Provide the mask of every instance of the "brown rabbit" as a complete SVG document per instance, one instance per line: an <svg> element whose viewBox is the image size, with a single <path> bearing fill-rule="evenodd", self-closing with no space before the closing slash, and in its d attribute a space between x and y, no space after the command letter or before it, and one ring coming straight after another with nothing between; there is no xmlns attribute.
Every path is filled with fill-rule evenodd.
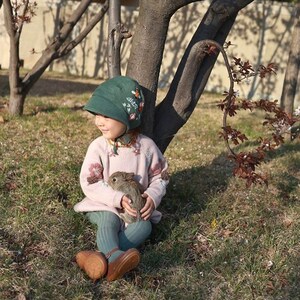
<svg viewBox="0 0 300 300"><path fill-rule="evenodd" d="M131 201L131 207L137 211L137 217L134 217L125 212L120 213L120 217L127 223L132 223L141 220L141 216L140 211L144 206L147 200L141 196L141 190L140 186L134 179L134 173L120 172L121 171L113 173L108 180L108 184L114 189L125 193L125 194Z"/></svg>

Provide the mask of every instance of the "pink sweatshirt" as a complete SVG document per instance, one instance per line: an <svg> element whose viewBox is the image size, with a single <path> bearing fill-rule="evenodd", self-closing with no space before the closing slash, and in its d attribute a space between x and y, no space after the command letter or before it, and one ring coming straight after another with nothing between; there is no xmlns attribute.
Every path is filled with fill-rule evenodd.
<svg viewBox="0 0 300 300"><path fill-rule="evenodd" d="M166 192L166 187L168 183L167 162L154 142L149 138L141 134L139 134L135 143L129 147L121 146L117 149L118 155L114 154L112 144L102 136L95 139L90 145L88 149L81 169L80 178L80 182L85 198L74 206L75 212L102 211L110 211L118 215L121 208L121 199L124 193L112 189L107 183L109 176L116 171L133 172L137 181L143 186L145 192L154 202L156 208L157 208ZM151 214L151 222L158 223L161 218L161 213L156 210Z"/></svg>

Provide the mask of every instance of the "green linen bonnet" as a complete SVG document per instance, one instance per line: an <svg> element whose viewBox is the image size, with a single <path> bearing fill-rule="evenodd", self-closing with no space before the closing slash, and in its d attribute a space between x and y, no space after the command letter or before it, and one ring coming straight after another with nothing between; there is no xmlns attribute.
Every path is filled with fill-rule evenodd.
<svg viewBox="0 0 300 300"><path fill-rule="evenodd" d="M96 115L100 114L119 121L127 126L127 131L138 127L141 123L141 116L144 104L144 97L142 93L142 90L138 82L126 76L118 76L104 82L98 86L85 106L84 109Z"/></svg>

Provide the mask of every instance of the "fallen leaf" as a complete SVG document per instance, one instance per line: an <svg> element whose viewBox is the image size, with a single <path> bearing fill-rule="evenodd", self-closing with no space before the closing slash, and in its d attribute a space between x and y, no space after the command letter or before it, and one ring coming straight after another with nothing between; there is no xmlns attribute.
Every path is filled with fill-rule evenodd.
<svg viewBox="0 0 300 300"><path fill-rule="evenodd" d="M222 231L221 229L220 236L224 237L228 237L232 235L233 233L234 232L228 229L223 229Z"/></svg>
<svg viewBox="0 0 300 300"><path fill-rule="evenodd" d="M293 221L292 219L286 216L283 220L283 225L286 227L290 227L292 225Z"/></svg>
<svg viewBox="0 0 300 300"><path fill-rule="evenodd" d="M216 218L214 218L211 223L211 228L214 229L218 226L218 222L217 222Z"/></svg>

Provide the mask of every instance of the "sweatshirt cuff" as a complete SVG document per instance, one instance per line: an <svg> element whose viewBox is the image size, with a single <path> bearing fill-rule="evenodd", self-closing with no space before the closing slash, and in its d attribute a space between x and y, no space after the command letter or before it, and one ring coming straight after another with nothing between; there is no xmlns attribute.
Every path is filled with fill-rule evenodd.
<svg viewBox="0 0 300 300"><path fill-rule="evenodd" d="M156 208L160 205L161 199L161 198L156 196L156 195L153 194L155 193L151 193L151 190L146 190L144 193L148 195L153 201L155 206L155 209L158 209Z"/></svg>

